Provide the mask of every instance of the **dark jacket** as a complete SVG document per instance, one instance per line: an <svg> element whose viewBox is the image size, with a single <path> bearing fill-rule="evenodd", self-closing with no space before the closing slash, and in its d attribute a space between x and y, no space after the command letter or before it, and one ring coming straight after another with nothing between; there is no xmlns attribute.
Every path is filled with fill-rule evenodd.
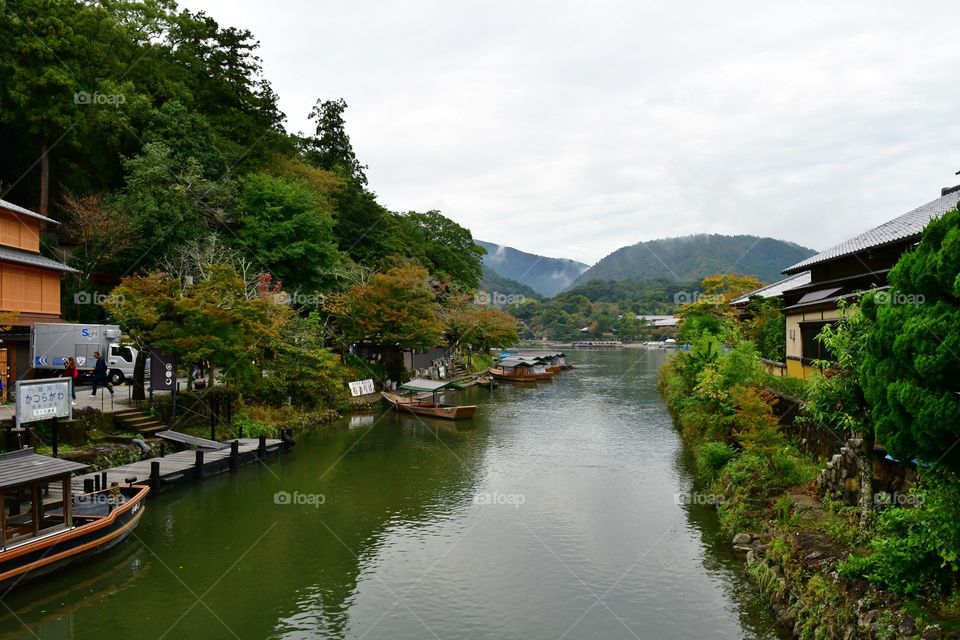
<svg viewBox="0 0 960 640"><path fill-rule="evenodd" d="M94 368L93 377L93 381L98 384L105 384L107 381L107 365L103 355L97 359Z"/></svg>

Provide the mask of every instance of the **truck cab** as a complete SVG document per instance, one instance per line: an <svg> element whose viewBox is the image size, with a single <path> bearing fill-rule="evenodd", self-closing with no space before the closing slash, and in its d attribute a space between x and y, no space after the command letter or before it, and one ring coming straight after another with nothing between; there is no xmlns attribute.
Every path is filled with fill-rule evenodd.
<svg viewBox="0 0 960 640"><path fill-rule="evenodd" d="M111 384L116 386L122 384L127 378L132 376L137 355L137 349L130 345L110 343L108 353L104 354L108 368L108 379Z"/></svg>

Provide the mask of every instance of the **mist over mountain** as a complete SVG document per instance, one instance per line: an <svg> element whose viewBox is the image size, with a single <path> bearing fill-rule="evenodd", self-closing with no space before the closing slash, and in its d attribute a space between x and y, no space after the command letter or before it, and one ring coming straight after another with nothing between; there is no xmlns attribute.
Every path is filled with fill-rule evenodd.
<svg viewBox="0 0 960 640"><path fill-rule="evenodd" d="M482 259L485 269L528 286L543 296L552 297L573 283L580 274L588 269L588 265L572 260L560 258L553 258L525 252L506 246L478 240L474 241L488 252Z"/></svg>

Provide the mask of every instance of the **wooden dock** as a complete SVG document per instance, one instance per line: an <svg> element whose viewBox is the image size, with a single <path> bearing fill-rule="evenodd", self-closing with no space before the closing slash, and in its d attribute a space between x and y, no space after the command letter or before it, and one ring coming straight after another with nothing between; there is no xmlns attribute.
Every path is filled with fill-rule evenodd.
<svg viewBox="0 0 960 640"><path fill-rule="evenodd" d="M222 449L190 449L93 473L75 476L72 480L73 493L78 494L106 488L114 485L147 484L152 488L151 495L155 495L177 483L195 481L249 464L291 449L292 442L285 439L267 439L263 437L226 440Z"/></svg>

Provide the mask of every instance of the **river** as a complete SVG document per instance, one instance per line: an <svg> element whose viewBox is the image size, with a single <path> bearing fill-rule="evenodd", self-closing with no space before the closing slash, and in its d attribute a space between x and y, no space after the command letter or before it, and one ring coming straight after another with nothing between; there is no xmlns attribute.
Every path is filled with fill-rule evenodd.
<svg viewBox="0 0 960 640"><path fill-rule="evenodd" d="M153 497L134 537L114 552L7 595L0 610L0 638L82 639L235 638L545 639L580 638L782 638L770 611L757 601L727 540L720 537L712 508L681 499L693 491L688 459L656 390L656 376L665 354L654 350L573 351L578 367L547 384L467 390L461 399L481 405L476 418L463 428L386 413L345 418L335 428L302 435L291 454Z"/></svg>

